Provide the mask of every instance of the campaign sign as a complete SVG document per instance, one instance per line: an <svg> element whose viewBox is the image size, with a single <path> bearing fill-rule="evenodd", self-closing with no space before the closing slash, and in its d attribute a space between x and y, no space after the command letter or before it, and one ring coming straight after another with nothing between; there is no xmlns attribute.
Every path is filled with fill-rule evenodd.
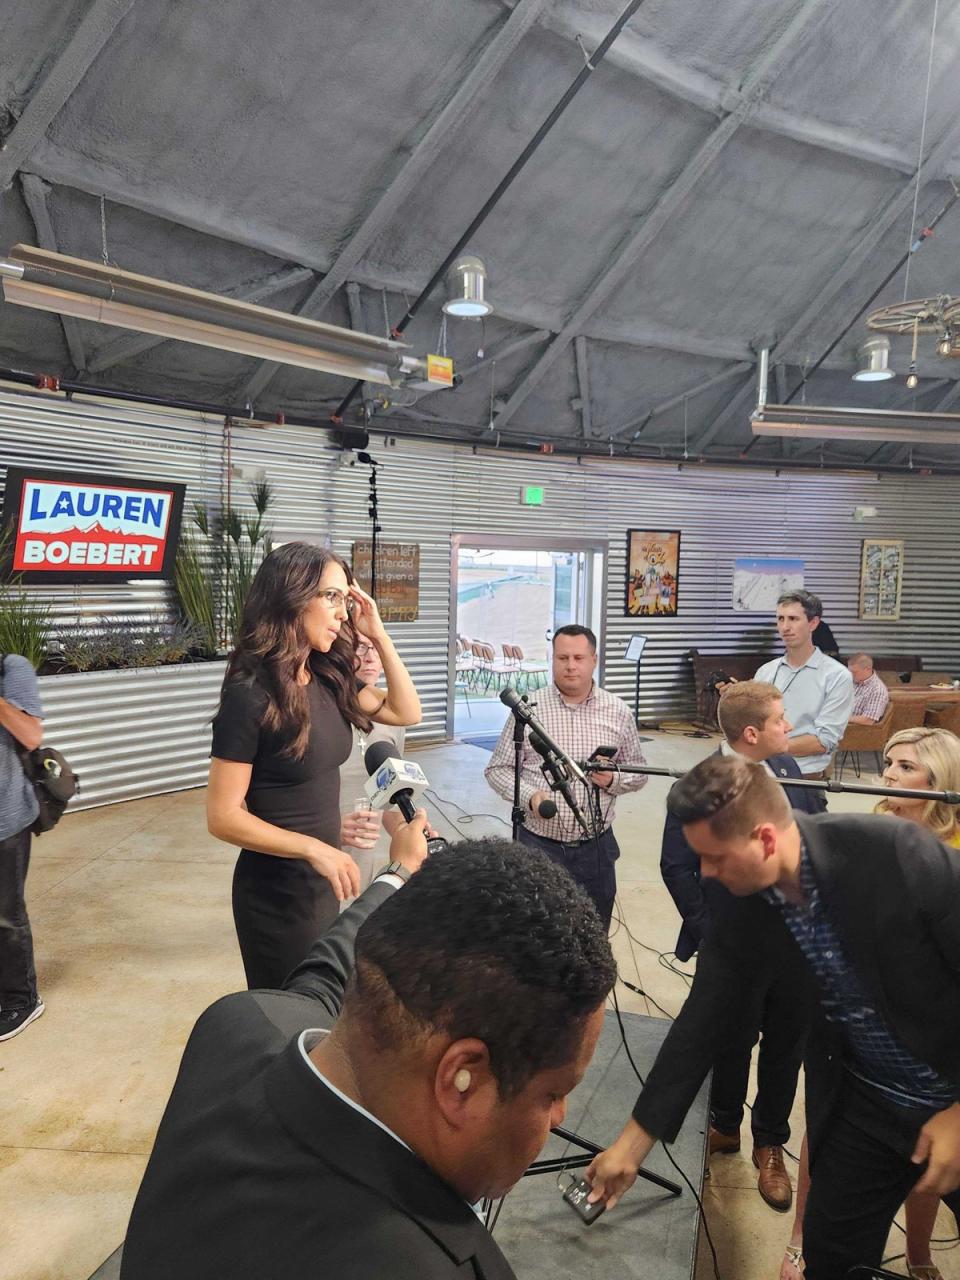
<svg viewBox="0 0 960 1280"><path fill-rule="evenodd" d="M185 488L183 484L160 484L133 478L12 467L7 470L2 522L10 547L7 570L27 582L92 582L115 579L172 577Z"/></svg>

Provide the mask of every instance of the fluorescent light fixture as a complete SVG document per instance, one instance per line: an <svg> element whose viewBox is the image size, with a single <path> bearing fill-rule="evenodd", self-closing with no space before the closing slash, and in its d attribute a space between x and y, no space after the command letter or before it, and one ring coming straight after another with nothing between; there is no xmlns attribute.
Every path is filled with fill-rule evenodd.
<svg viewBox="0 0 960 1280"><path fill-rule="evenodd" d="M852 376L854 380L863 382L886 381L896 376L888 366L890 347L889 339L884 336L868 338L858 350L859 367Z"/></svg>
<svg viewBox="0 0 960 1280"><path fill-rule="evenodd" d="M899 414L895 411L860 411L853 409L843 410L805 406L800 417L789 417L793 406L768 406L769 417L752 417L751 426L754 435L819 440L836 440L937 445L950 445L960 443L960 414ZM932 423L944 423L943 427L897 424L897 418Z"/></svg>
<svg viewBox="0 0 960 1280"><path fill-rule="evenodd" d="M254 357L390 386L404 383L409 379L428 380L427 361L410 354L406 344L335 326L18 243L0 263L3 296L7 302Z"/></svg>
<svg viewBox="0 0 960 1280"><path fill-rule="evenodd" d="M488 315L493 311L493 307L484 297L486 277L486 269L482 260L474 255L463 255L453 263L447 275L447 299L443 304L443 311L453 316L478 318Z"/></svg>

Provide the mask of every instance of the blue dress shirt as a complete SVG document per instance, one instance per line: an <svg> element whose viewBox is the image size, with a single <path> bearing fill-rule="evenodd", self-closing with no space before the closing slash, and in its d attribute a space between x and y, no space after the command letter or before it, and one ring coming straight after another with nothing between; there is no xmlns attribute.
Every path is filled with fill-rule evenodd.
<svg viewBox="0 0 960 1280"><path fill-rule="evenodd" d="M787 717L792 725L791 738L812 733L826 748L822 754L795 757L803 775L825 771L846 729L853 705L854 689L852 676L846 667L814 648L808 660L799 669L790 665L785 656L765 664L756 672L755 679L772 683L782 694Z"/></svg>

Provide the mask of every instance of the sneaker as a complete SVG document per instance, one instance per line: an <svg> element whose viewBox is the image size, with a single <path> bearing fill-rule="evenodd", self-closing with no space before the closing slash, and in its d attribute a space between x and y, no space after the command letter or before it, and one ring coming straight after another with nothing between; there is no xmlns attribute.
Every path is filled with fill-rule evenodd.
<svg viewBox="0 0 960 1280"><path fill-rule="evenodd" d="M44 1012L45 1006L42 1000L38 998L37 1003L30 1009L20 1009L0 1010L0 1041L9 1039L15 1036Z"/></svg>

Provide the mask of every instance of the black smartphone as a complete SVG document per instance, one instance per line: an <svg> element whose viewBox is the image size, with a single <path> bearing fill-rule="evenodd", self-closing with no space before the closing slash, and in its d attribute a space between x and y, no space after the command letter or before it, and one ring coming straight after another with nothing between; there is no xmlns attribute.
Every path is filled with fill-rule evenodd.
<svg viewBox="0 0 960 1280"><path fill-rule="evenodd" d="M590 758L595 759L599 758L604 759L613 759L618 753L619 747L608 745L597 746Z"/></svg>

